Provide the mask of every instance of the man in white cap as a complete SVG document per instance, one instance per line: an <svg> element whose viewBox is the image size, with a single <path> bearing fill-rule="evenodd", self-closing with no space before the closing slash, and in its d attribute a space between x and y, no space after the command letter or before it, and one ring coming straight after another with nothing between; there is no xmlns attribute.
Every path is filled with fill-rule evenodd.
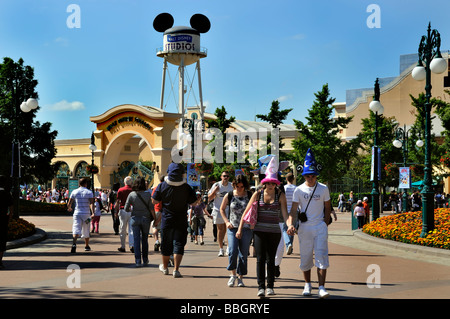
<svg viewBox="0 0 450 319"><path fill-rule="evenodd" d="M318 171L316 162L312 151L308 149L302 174L305 178L305 182L295 189L292 201L292 205L287 223L288 227L288 234L292 235L296 232L293 224L294 216L297 212L297 208L300 208L301 213L299 216L300 223L298 231L301 263L300 267L303 272L305 283L303 294L305 296L311 296L311 270L313 266L313 257L316 263L319 285L319 291L318 293L320 298L327 298L329 295L325 288L326 272L329 266L328 253L328 231L327 227L330 222L331 207L331 203L329 191L326 185L317 182Z"/></svg>

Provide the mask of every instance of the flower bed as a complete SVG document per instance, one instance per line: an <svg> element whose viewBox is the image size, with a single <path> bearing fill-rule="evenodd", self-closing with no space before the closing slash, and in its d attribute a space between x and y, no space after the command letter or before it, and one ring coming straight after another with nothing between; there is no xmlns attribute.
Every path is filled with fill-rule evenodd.
<svg viewBox="0 0 450 319"><path fill-rule="evenodd" d="M12 218L11 218L9 223L8 230L7 240L10 241L30 236L34 234L35 232L35 225L21 218L16 219Z"/></svg>
<svg viewBox="0 0 450 319"><path fill-rule="evenodd" d="M446 208L440 208L434 210L435 229L429 232L427 236L423 238L419 237L422 231L422 211L410 212L382 217L368 224L364 225L362 231L367 234L378 237L406 243L446 249L450 249L450 209Z"/></svg>

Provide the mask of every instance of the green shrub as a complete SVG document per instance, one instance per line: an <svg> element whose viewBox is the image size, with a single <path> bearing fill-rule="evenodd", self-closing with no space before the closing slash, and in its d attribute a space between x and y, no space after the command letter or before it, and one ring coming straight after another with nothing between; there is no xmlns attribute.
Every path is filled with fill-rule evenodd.
<svg viewBox="0 0 450 319"><path fill-rule="evenodd" d="M19 205L19 214L56 214L67 213L67 205L63 203L50 203L38 202L26 200L21 199Z"/></svg>

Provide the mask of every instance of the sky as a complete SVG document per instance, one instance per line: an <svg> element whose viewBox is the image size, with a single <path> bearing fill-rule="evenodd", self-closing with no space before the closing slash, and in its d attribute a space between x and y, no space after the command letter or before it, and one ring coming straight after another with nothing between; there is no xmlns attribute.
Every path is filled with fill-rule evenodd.
<svg viewBox="0 0 450 319"><path fill-rule="evenodd" d="M201 46L207 49L207 57L200 60L203 98L207 112L214 113L216 108L224 106L228 114L242 120L255 120L255 114L268 114L272 101L278 100L282 109L293 108L285 124L293 124L293 119L304 121L315 99L314 94L328 84L331 95L338 102L345 102L346 90L373 87L376 78L399 76L400 55L416 53L422 36L426 34L428 22L441 33L441 51L450 50L450 1L382 0L346 0L312 1L288 0L190 0L0 0L0 56L16 60L23 58L25 64L34 68L40 107L35 119L41 122L52 122L52 129L59 131L57 139L88 138L96 127L88 118L102 114L112 107L123 104L149 105L159 107L161 90L163 59L156 56L156 52L163 44L163 34L153 29L153 20L159 13L168 12L174 17L174 26L189 26L190 17L198 12L207 16L211 23L211 30L201 35ZM166 112L177 112L173 96L166 86ZM189 106L199 104L198 88L186 96ZM193 66L186 67L187 76L197 81ZM169 73L172 80L176 77L176 66L169 65Z"/></svg>

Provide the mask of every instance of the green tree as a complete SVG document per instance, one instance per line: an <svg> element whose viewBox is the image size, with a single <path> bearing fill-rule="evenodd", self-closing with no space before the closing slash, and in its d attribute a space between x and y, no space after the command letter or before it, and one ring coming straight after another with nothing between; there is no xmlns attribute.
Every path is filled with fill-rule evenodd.
<svg viewBox="0 0 450 319"><path fill-rule="evenodd" d="M284 122L289 114L293 110L292 108L288 109L280 110L280 104L278 100L276 100L271 103L270 111L267 115L265 114L257 114L256 117L262 120L271 124L273 129L278 129L280 125ZM279 133L278 150L281 150L284 146L284 142L283 144L281 136ZM286 153L279 152L279 161L284 160L288 157ZM268 133L267 146L271 145L270 144L272 139L272 135Z"/></svg>
<svg viewBox="0 0 450 319"><path fill-rule="evenodd" d="M213 172L208 176L220 181L220 176L223 170L233 170L233 164L229 163L225 163L225 138L226 131L235 120L234 116L227 117L227 112L224 106L220 108L216 108L214 114L216 117L216 119L205 120L209 128L216 128L220 130L221 136L214 136L210 143L211 144L217 142L217 139L223 139L218 144L222 146L223 154L224 155L220 161L216 161L215 150L212 151L212 155L214 156Z"/></svg>
<svg viewBox="0 0 450 319"><path fill-rule="evenodd" d="M341 117L333 118L333 104L335 99L330 97L330 93L328 84L324 84L320 92L315 93L316 98L312 106L308 111L307 122L306 124L298 120L293 120L299 135L292 143L294 150L288 157L296 164L303 164L305 155L309 147L312 149L318 163L323 167L319 177L323 181L329 184L334 179L343 175L346 167L347 159L356 155L356 150L345 142L342 142L338 136L341 129L347 128L348 124L352 121L353 117L345 118Z"/></svg>
<svg viewBox="0 0 450 319"><path fill-rule="evenodd" d="M227 112L224 106L221 106L221 108L216 108L214 114L216 117L216 119L208 119L204 121L207 123L208 127L218 128L222 133L223 134L225 134L225 132L235 120L235 119L234 115L227 119Z"/></svg>
<svg viewBox="0 0 450 319"><path fill-rule="evenodd" d="M41 183L46 182L54 177L55 169L51 162L57 152L54 146L54 140L57 135L57 131L51 131L51 123L41 123L35 120L36 113L40 107L27 113L20 110L20 104L30 98L38 99L38 95L35 89L38 83L34 76L34 69L29 66L25 66L24 62L21 58L16 62L6 56L0 66L0 133L6 142L0 145L0 173L9 176L11 171L12 153L12 143L14 139L20 143L21 183L28 183L37 180ZM17 165L17 155L16 157L16 167Z"/></svg>
<svg viewBox="0 0 450 319"><path fill-rule="evenodd" d="M390 163L398 163L402 162L402 153L396 148L392 144L395 139L395 130L398 125L394 117L387 118L382 115L378 115L378 146L381 150L381 154L380 158L381 164L381 177L380 184L383 190L385 186L398 186L398 172L396 176L386 175L384 167ZM365 157L362 158L363 166L362 176L366 186L370 186L371 156L371 149L374 144L375 118L376 116L374 112L370 111L369 118L362 119L362 128L360 132L357 136L362 150Z"/></svg>

